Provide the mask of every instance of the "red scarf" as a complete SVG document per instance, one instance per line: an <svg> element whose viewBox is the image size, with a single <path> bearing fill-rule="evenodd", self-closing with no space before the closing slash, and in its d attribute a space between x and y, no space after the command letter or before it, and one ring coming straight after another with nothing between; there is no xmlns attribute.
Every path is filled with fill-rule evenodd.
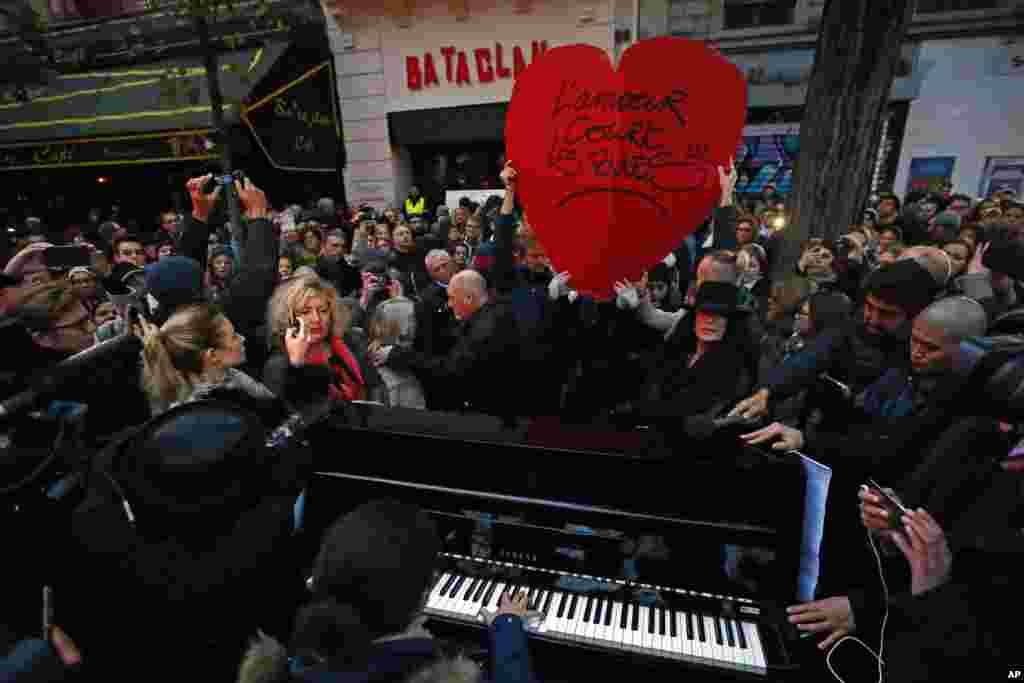
<svg viewBox="0 0 1024 683"><path fill-rule="evenodd" d="M348 401L367 399L367 387L358 363L355 357L340 337L332 335L330 343L331 352L328 362L332 370L333 381L330 387L330 394L332 399L342 399Z"/></svg>

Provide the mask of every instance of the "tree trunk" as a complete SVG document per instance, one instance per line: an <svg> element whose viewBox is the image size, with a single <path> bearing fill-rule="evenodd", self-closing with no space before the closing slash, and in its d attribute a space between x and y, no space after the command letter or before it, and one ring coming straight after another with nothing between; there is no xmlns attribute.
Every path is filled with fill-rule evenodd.
<svg viewBox="0 0 1024 683"><path fill-rule="evenodd" d="M218 134L217 142L221 152L221 162L224 175L230 175L233 170L233 163L229 132L225 125L223 111L223 98L220 87L219 76L220 72L218 55L211 43L209 24L203 14L197 14L194 19L203 58L210 101L212 123ZM234 184L230 183L221 189L227 203L232 235L243 242L238 235L242 228L239 203Z"/></svg>
<svg viewBox="0 0 1024 683"><path fill-rule="evenodd" d="M811 236L833 240L859 222L868 196L890 92L907 25L913 9L914 0L828 0L824 10L800 133L800 149L791 199L787 202L790 215L779 256L776 260L773 274L777 277L792 273L799 258L801 245Z"/></svg>

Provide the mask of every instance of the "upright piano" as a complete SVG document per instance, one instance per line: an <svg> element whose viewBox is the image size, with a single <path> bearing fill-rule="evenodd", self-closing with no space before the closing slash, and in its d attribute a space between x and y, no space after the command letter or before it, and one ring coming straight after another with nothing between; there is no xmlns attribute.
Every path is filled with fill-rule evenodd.
<svg viewBox="0 0 1024 683"><path fill-rule="evenodd" d="M611 672L613 664L644 665L674 678L689 668L717 674L712 680L784 680L794 669L795 632L785 623L784 606L795 601L806 483L800 462L742 446L735 435L698 442L651 432L559 424L552 420L504 422L496 418L356 406L346 416L329 419L313 433L317 472L307 492L304 528L317 539L336 518L370 499L391 498L420 505L436 519L445 545L423 612L443 631L484 628L502 593L527 592L531 615L527 622L532 648L558 648L568 659L581 652L588 671Z"/></svg>

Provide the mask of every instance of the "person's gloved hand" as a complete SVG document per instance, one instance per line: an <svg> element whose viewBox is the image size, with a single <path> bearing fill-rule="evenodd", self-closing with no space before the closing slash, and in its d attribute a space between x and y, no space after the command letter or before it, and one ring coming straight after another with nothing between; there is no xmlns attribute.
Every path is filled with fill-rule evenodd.
<svg viewBox="0 0 1024 683"><path fill-rule="evenodd" d="M568 282L572 276L568 271L564 271L555 275L551 280L548 287L548 293L550 301L556 301L560 298L569 294Z"/></svg>

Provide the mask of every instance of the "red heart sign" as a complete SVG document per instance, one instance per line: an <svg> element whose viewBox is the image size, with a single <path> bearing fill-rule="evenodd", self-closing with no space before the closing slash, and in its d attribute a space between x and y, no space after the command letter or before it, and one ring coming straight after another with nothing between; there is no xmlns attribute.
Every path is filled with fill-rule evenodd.
<svg viewBox="0 0 1024 683"><path fill-rule="evenodd" d="M506 122L507 156L518 172L517 190L530 223L558 270L571 272L574 289L602 298L608 297L614 280L635 279L673 250L706 219L720 198L719 166L727 166L740 141L746 112L746 83L738 69L702 43L679 38L665 37L639 42L626 51L616 72L604 50L591 46L577 45L554 48L526 69L516 81Z"/></svg>

